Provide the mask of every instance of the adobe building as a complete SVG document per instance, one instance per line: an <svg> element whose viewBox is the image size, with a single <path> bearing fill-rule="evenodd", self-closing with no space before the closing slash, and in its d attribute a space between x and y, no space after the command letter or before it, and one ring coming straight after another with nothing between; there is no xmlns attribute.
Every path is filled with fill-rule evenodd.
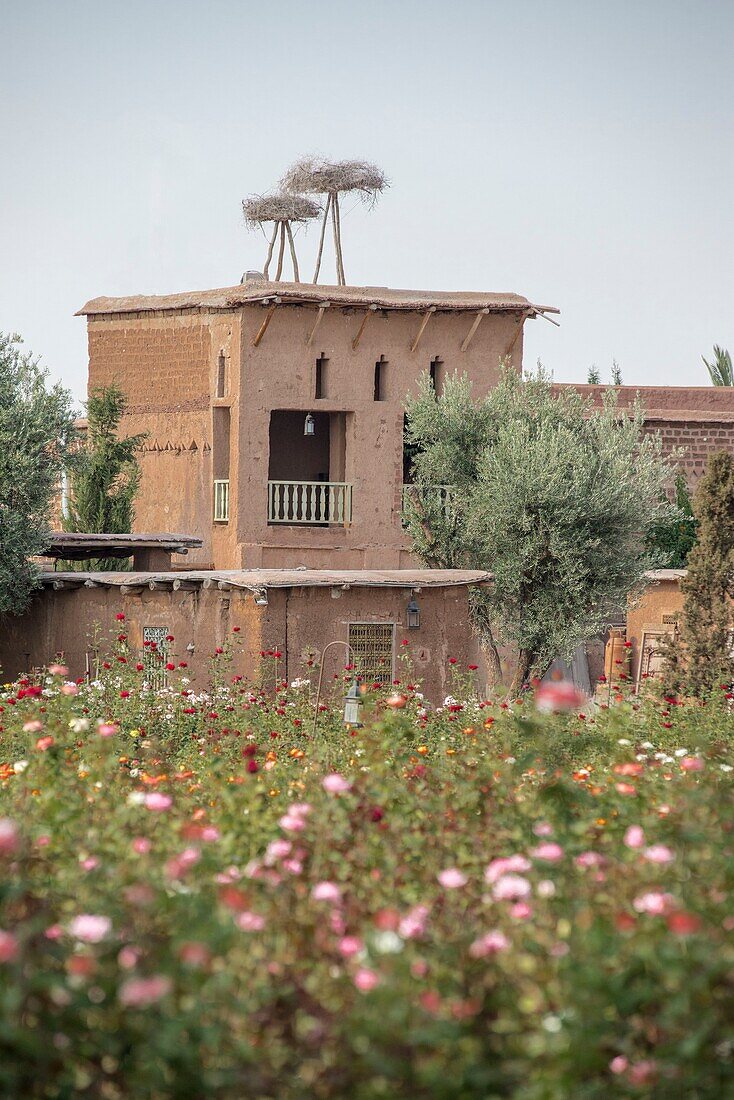
<svg viewBox="0 0 734 1100"><path fill-rule="evenodd" d="M189 556L190 565L223 569L284 568L394 569L415 565L401 520L405 468L403 435L405 399L426 371L439 392L448 373L467 374L479 399L496 383L503 359L521 369L524 321L553 310L511 293L439 293L249 280L231 288L170 295L93 299L79 311L88 322L90 389L118 382L130 402L122 431L150 433L141 460L143 476L135 523L137 531L182 530L202 538L202 548Z"/></svg>
<svg viewBox="0 0 734 1100"><path fill-rule="evenodd" d="M490 584L490 574L478 571L418 570L170 570L137 572L43 572L40 587L24 615L5 618L0 631L0 668L6 679L61 659L73 677L94 678L121 628L116 616L123 613L132 662L143 662L142 678L154 688L164 687L168 676L165 664L184 661L193 691L207 690L215 647L232 646L231 674L257 681L262 664L261 652L278 654L268 665L268 687L274 687L276 679L312 678L324 648L333 641L344 643L330 648L324 659L324 688L336 677L341 682L344 666L352 660L365 682L388 686L395 679L419 683L427 699L439 706L451 689L451 657L463 676L473 659L474 646L469 615L469 586ZM139 553L171 553L181 539L152 547L150 538L137 547ZM100 553L95 536L91 536L89 552ZM137 540L127 540L129 552Z"/></svg>

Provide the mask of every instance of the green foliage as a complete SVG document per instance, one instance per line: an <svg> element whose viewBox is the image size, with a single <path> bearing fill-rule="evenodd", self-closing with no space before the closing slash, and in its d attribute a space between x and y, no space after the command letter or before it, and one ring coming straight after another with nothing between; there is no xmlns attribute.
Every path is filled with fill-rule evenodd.
<svg viewBox="0 0 734 1100"><path fill-rule="evenodd" d="M594 364L588 369L587 380L587 384L592 385L599 385L601 381L601 377L598 369Z"/></svg>
<svg viewBox="0 0 734 1100"><path fill-rule="evenodd" d="M611 376L611 384L615 386L620 386L623 384L621 368L615 358L612 363Z"/></svg>
<svg viewBox="0 0 734 1100"><path fill-rule="evenodd" d="M20 337L0 334L0 614L23 612L35 583L36 569L29 559L44 550L47 545L52 499L58 490L66 456L73 438L73 415L71 394L58 384L49 389L47 382L48 372L41 369L31 354L22 352Z"/></svg>
<svg viewBox="0 0 734 1100"><path fill-rule="evenodd" d="M731 355L729 351L714 344L714 359L712 363L708 361L702 355L702 360L706 367L713 385L719 387L730 387L734 386L734 372Z"/></svg>
<svg viewBox="0 0 734 1100"><path fill-rule="evenodd" d="M691 550L695 544L698 522L694 516L690 494L683 474L678 474L675 483L675 501L677 513L665 522L656 525L649 531L646 542L649 551L657 560L658 567L680 569L685 568Z"/></svg>
<svg viewBox="0 0 734 1100"><path fill-rule="evenodd" d="M663 491L673 472L663 457L660 437L643 433L643 413L638 404L629 414L619 415L613 390L606 393L600 410L571 390L556 396L544 375L523 379L506 370L498 384L483 401L474 402L467 379L449 378L438 399L425 378L419 396L408 405L410 436L421 448L414 460L415 482L407 522L416 553L428 566L484 568L494 573L494 588L473 603L475 623L490 653L496 640L517 645L521 657L514 689L532 674L542 674L557 655L569 657L576 645L601 629L612 608L621 607L653 563L644 541L647 532L672 514ZM456 486L446 508L429 487L438 484Z"/></svg>
<svg viewBox="0 0 734 1100"><path fill-rule="evenodd" d="M141 474L135 453L146 438L145 433L119 438L119 426L126 409L126 395L115 385L92 391L87 406L88 429L85 444L75 456L69 472L69 496L67 513L63 518L64 530L76 532L111 533L126 533L132 530L135 498L139 490ZM83 567L101 570L118 570L123 568L119 559L95 559Z"/></svg>
<svg viewBox="0 0 734 1100"><path fill-rule="evenodd" d="M734 681L734 657L732 653L732 628L731 601L734 596L734 460L728 452L720 451L709 457L706 471L695 490L693 508L698 524L697 540L687 559L687 576L681 581L684 603L681 623L680 654L674 662L674 672L678 677L678 687L692 695L705 695L722 682L730 684Z"/></svg>
<svg viewBox="0 0 734 1100"><path fill-rule="evenodd" d="M539 714L530 697L506 707L470 698L426 716L420 699L408 689L400 711L371 701L363 729L345 731L336 704L321 715L313 738L308 682L267 695L237 679L188 694L185 669L172 673L169 691L145 691L123 639L98 684L62 687L61 673L2 692L5 764L0 772L0 1095L35 1100L63 1097L252 1100L353 1097L357 1100L478 1100L511 1096L529 1100L661 1100L674 1097L719 1100L734 1093L731 821L734 721L724 696L700 704L664 705L651 697L589 714Z"/></svg>

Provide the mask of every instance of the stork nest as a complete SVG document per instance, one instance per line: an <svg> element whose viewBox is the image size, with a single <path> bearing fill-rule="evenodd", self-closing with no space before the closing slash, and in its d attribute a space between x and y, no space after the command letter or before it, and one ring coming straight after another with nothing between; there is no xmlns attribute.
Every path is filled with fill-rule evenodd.
<svg viewBox="0 0 734 1100"><path fill-rule="evenodd" d="M314 157L305 157L292 164L280 182L280 187L285 191L293 193L334 194L344 192L357 192L362 198L371 203L376 202L378 195L390 185L384 172L377 166L369 162L353 160L334 162Z"/></svg>
<svg viewBox="0 0 734 1100"><path fill-rule="evenodd" d="M265 222L303 222L318 217L321 212L320 204L307 196L289 192L282 191L264 195L253 195L242 201L243 212L246 224L250 228L256 227Z"/></svg>

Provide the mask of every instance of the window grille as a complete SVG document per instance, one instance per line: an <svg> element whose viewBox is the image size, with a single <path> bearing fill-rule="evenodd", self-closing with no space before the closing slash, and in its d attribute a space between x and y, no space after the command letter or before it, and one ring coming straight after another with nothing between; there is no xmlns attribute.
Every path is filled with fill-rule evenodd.
<svg viewBox="0 0 734 1100"><path fill-rule="evenodd" d="M662 614L662 623L666 625L677 625L678 621L678 615L674 614Z"/></svg>
<svg viewBox="0 0 734 1100"><path fill-rule="evenodd" d="M349 632L348 640L353 652L357 674L368 684L376 682L386 685L393 680L394 645L394 633L395 627L393 623L351 623L348 628Z"/></svg>
<svg viewBox="0 0 734 1100"><path fill-rule="evenodd" d="M143 641L154 645L144 645L141 657L141 662L144 666L143 673L144 682L153 690L159 690L167 686L167 672L166 667L168 652L168 643L166 639L170 632L167 627L145 626L143 630Z"/></svg>
<svg viewBox="0 0 734 1100"><path fill-rule="evenodd" d="M228 522L229 518L229 479L214 480L214 522Z"/></svg>

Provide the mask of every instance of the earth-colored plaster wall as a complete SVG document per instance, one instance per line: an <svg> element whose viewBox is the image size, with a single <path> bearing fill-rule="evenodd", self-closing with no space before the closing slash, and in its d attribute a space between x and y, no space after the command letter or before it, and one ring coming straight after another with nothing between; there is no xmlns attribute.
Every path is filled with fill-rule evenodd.
<svg viewBox="0 0 734 1100"><path fill-rule="evenodd" d="M237 589L143 590L142 595L121 595L118 588L81 588L57 591L47 588L39 591L25 615L0 622L0 668L6 679L63 658L74 678L85 674L88 654L93 669L95 648L103 660L121 629L127 633L133 655L143 652L143 627L161 627L174 636L169 659L186 662L192 690L202 690L207 686L214 649L230 639L233 651L231 672L252 679L258 672L261 650L278 649L283 653L278 674L291 680L307 674L303 658L308 649L321 652L329 641L348 639L348 623L361 622L395 623L396 677L421 681L426 697L440 704L450 689L448 657L456 657L456 669L464 671L471 660L472 644L466 588L425 589L417 595L421 609L421 628L408 630L404 622L409 592L393 588L352 588L348 590L325 588L269 589L267 607L256 606L252 593ZM335 647L327 656L324 685L347 663L345 648ZM413 670L412 678L407 675L408 666L397 657L403 656ZM123 626L115 618L120 611L127 617Z"/></svg>
<svg viewBox="0 0 734 1100"><path fill-rule="evenodd" d="M351 307L327 310L310 348L306 343L317 314L314 308L286 305L277 308L258 348L252 344L266 314L265 306L250 305L234 310L206 313L195 310L94 316L89 319L90 389L116 380L128 396L130 411L123 425L127 432L148 431L149 438L142 456L143 482L136 510L135 531L171 530L200 536L204 547L181 562L231 567L306 565L312 567L369 568L408 565L411 557L400 523L403 450L403 402L434 357L443 360L439 378L457 371L468 375L479 398L497 382L500 359L508 355L518 370L522 360L522 316L516 312L485 315L466 352L460 350L476 314L434 313L416 351L409 351L423 317L418 312L376 311L370 314L356 350L352 346L365 312ZM347 414L340 420L345 434L343 480L354 484L353 521L350 527L268 526L267 499L270 412L277 409ZM230 523L212 523L213 442L212 406L229 410L231 422L229 437ZM316 358L328 357L326 397L315 399ZM382 355L386 363L383 369L384 400L374 401L374 366ZM227 386L224 398L215 398L219 355L225 355Z"/></svg>
<svg viewBox="0 0 734 1100"><path fill-rule="evenodd" d="M680 589L679 579L667 579L652 582L640 599L627 610L627 641L632 643L631 667L633 679L636 682L640 666L642 636L644 631L665 630L672 631L675 624L663 622L663 617L678 617L683 607L683 595Z"/></svg>

